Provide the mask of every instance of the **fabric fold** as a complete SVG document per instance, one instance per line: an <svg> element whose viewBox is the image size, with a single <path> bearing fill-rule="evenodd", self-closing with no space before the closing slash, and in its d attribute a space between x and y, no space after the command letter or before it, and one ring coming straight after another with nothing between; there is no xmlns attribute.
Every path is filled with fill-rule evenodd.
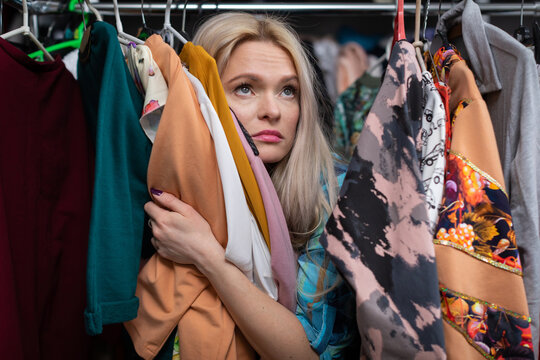
<svg viewBox="0 0 540 360"><path fill-rule="evenodd" d="M278 286L278 302L293 312L295 311L296 305L296 258L292 246L285 217L277 194L271 179L262 160L254 153L254 150L249 143L244 134L236 117L231 113L237 131L259 187L264 205L268 223L271 246L272 250L271 257L271 264L272 274Z"/></svg>
<svg viewBox="0 0 540 360"><path fill-rule="evenodd" d="M228 140L246 195L248 205L258 224L262 234L268 247L271 248L267 219L259 188L256 180L235 128L220 78L215 60L200 46L195 46L193 43L189 42L183 46L180 56L182 62L186 64L190 73L196 77L201 82L219 117Z"/></svg>
<svg viewBox="0 0 540 360"><path fill-rule="evenodd" d="M184 68L184 72L190 81L195 91L203 117L213 138L224 196L227 222L227 237L226 258L242 270L249 280L276 301L278 297L277 286L273 279L269 250L259 230L257 223L248 207L238 172L221 123L200 81Z"/></svg>

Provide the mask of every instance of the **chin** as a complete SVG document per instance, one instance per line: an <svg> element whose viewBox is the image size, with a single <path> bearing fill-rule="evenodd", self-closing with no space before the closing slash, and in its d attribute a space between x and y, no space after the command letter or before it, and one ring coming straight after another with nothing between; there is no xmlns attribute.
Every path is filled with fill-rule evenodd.
<svg viewBox="0 0 540 360"><path fill-rule="evenodd" d="M271 151L264 151L268 149L261 149L263 150L259 150L259 156L263 163L268 164L272 164L277 163L283 159L284 158L286 154L282 153L283 152Z"/></svg>
<svg viewBox="0 0 540 360"><path fill-rule="evenodd" d="M260 154L259 156L263 162L263 163L268 164L273 164L277 163L281 160L282 160L284 156L264 156Z"/></svg>

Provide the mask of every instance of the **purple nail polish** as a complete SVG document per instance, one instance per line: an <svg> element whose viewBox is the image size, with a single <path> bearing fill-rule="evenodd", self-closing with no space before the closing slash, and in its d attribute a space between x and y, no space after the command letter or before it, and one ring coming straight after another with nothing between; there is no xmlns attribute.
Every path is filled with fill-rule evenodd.
<svg viewBox="0 0 540 360"><path fill-rule="evenodd" d="M163 191L157 189L151 188L151 193L156 196L160 196L163 192Z"/></svg>

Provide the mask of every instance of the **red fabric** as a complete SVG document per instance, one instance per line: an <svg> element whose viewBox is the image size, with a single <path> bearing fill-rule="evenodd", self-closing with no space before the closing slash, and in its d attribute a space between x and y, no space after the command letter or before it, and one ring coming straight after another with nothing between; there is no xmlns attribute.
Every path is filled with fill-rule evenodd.
<svg viewBox="0 0 540 360"><path fill-rule="evenodd" d="M58 57L55 61L42 63L35 62L5 40L0 39L0 164L0 310L0 358L5 359L84 359L89 352L87 346L89 338L84 334L84 320L86 259L91 199L91 175L89 143L78 84Z"/></svg>

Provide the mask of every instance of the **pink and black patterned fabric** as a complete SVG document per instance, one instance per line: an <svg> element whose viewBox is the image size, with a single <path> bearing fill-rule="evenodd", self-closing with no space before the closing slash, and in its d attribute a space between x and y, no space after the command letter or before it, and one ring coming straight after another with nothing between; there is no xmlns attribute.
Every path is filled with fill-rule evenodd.
<svg viewBox="0 0 540 360"><path fill-rule="evenodd" d="M446 359L434 248L428 220L425 196L419 168L418 140L422 123L422 77L412 44L401 40L394 46L383 83L360 135L337 204L320 240L338 269L353 287L356 294L357 320L362 343L362 356L371 359Z"/></svg>

